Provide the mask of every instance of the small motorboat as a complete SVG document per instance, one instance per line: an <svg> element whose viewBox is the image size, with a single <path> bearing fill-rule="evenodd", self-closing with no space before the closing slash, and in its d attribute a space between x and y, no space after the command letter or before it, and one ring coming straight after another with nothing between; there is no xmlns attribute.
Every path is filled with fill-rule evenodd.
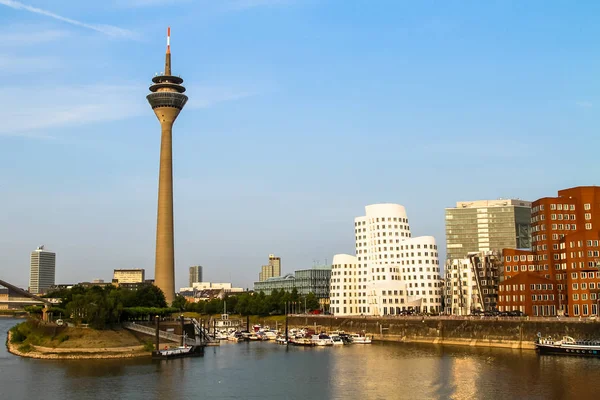
<svg viewBox="0 0 600 400"><path fill-rule="evenodd" d="M331 338L327 335L323 334L318 334L320 335L313 335L311 339L316 346L330 346L334 344Z"/></svg>
<svg viewBox="0 0 600 400"><path fill-rule="evenodd" d="M361 336L357 334L351 334L349 337L351 341L351 343L356 344L371 344L371 338L366 336Z"/></svg>
<svg viewBox="0 0 600 400"><path fill-rule="evenodd" d="M227 339L229 341L238 343L242 341L244 341L243 335L239 332L234 332L228 336Z"/></svg>
<svg viewBox="0 0 600 400"><path fill-rule="evenodd" d="M333 345L344 345L344 342L339 334L331 334L330 337L333 343Z"/></svg>
<svg viewBox="0 0 600 400"><path fill-rule="evenodd" d="M310 338L300 337L295 337L297 338L290 339L290 344L292 344L296 346L306 346L308 347L315 346L315 344Z"/></svg>
<svg viewBox="0 0 600 400"><path fill-rule="evenodd" d="M277 338L275 340L277 344L284 344L282 345L288 344L288 342L285 337L286 336L277 336Z"/></svg>

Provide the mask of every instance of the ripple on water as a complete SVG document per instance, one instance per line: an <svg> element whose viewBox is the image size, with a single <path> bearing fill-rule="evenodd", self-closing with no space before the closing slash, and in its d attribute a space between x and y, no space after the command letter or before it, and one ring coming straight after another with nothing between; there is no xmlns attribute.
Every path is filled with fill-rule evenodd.
<svg viewBox="0 0 600 400"><path fill-rule="evenodd" d="M551 356L539 357L534 351L442 346L426 344L389 343L318 348L286 347L272 343L254 342L239 344L225 343L218 348L208 347L204 358L157 361L139 359L117 360L78 360L60 361L23 359L0 350L0 369L4 381L11 384L2 386L2 398L13 399L31 398L72 399L120 398L149 400L170 398L183 399L424 399L563 399L597 399L596 383L600 360ZM18 320L0 320L0 331L5 332Z"/></svg>

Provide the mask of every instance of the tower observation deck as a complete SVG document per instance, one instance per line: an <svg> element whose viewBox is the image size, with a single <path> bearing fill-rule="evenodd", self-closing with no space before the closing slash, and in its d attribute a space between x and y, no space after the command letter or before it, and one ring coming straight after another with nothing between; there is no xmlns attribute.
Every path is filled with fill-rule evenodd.
<svg viewBox="0 0 600 400"><path fill-rule="evenodd" d="M168 27L167 38L167 47L164 72L160 75L155 76L149 89L153 93L147 94L147 99L151 106L161 125L161 141L158 198L156 246L155 271L155 285L162 290L169 305L173 302L175 296L174 273L174 236L173 213L173 183L172 160L172 127L177 117L189 98L184 93L186 89L182 84L184 80L171 74L170 29Z"/></svg>

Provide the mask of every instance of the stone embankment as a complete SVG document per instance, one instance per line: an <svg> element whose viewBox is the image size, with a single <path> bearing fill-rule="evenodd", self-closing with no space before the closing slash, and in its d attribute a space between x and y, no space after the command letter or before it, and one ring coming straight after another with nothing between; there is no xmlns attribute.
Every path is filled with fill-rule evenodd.
<svg viewBox="0 0 600 400"><path fill-rule="evenodd" d="M290 327L311 327L319 331L329 331L342 330L347 332L364 333L380 341L411 342L453 345L460 345L525 349L535 349L534 342L539 332L544 337L550 336L558 339L566 335L579 339L600 339L600 323L593 321L583 321L548 319L539 320L492 318L400 317L383 318L365 317L304 316L290 316L289 321Z"/></svg>

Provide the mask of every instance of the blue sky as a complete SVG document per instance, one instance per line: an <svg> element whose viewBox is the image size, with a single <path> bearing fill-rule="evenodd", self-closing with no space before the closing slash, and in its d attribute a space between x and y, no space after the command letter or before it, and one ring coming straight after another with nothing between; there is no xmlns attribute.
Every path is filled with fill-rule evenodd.
<svg viewBox="0 0 600 400"><path fill-rule="evenodd" d="M506 197L534 200L570 186L597 184L600 56L598 50L600 3L593 1L513 1L187 0L24 1L0 0L0 111L0 276L10 282L27 286L29 254L40 243L57 252L57 282L110 279L114 268L143 267L153 276L159 140L159 125L145 99L151 78L164 67L165 27L172 26L173 72L184 77L190 100L174 127L176 245L176 286L186 286L188 265L203 264L206 279L250 287L270 252L281 256L284 273L332 260L334 253L353 253L353 217L364 214L364 205L387 201L406 205L414 235L434 235L442 249L445 243L443 209L461 200Z"/></svg>

